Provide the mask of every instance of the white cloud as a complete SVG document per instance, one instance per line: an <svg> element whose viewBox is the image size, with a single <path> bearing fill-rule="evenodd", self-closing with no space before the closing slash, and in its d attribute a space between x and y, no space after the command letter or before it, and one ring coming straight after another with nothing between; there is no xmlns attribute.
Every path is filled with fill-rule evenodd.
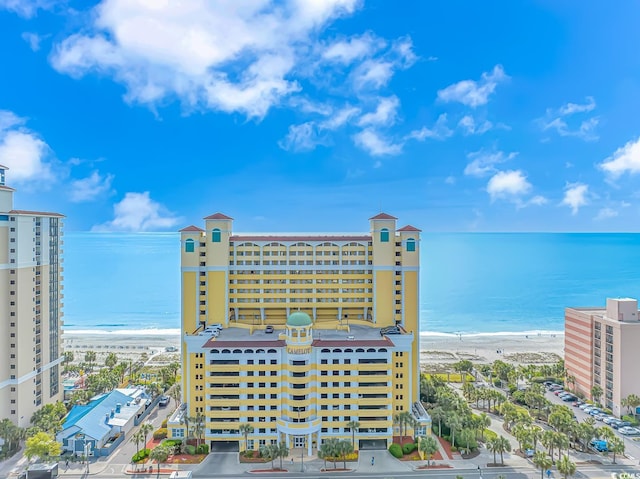
<svg viewBox="0 0 640 479"><path fill-rule="evenodd" d="M46 161L50 150L49 146L35 133L23 126L26 120L9 111L3 110L0 114L0 163L10 168L10 183L43 183L54 179L50 164Z"/></svg>
<svg viewBox="0 0 640 479"><path fill-rule="evenodd" d="M567 103L556 109L551 108L547 109L545 118L537 120L541 126L542 131L555 130L560 136L569 137L577 137L587 141L593 141L598 139L598 135L595 131L599 123L598 117L592 117L582 121L575 127L571 127L568 123L566 118L578 113L587 113L592 111L597 107L593 97L587 96L585 104Z"/></svg>
<svg viewBox="0 0 640 479"><path fill-rule="evenodd" d="M403 145L394 143L382 137L379 133L372 129L368 128L354 135L353 137L355 144L373 156L396 155L401 153Z"/></svg>
<svg viewBox="0 0 640 479"><path fill-rule="evenodd" d="M447 126L447 114L441 114L432 128L430 129L425 126L418 130L411 131L404 139L414 139L418 141L423 141L428 138L429 139L443 140L453 135L453 131Z"/></svg>
<svg viewBox="0 0 640 479"><path fill-rule="evenodd" d="M394 64L391 62L380 60L367 60L360 65L353 73L353 82L356 90L362 90L369 89L376 90L386 85L392 77L394 73Z"/></svg>
<svg viewBox="0 0 640 479"><path fill-rule="evenodd" d="M42 37L36 33L30 32L24 32L22 35L23 40L27 42L31 50L35 52L40 49L40 42L42 41Z"/></svg>
<svg viewBox="0 0 640 479"><path fill-rule="evenodd" d="M334 130L341 127L349 122L351 119L360 114L361 110L359 108L348 105L343 108L339 110L329 118L320 123L320 128L330 130Z"/></svg>
<svg viewBox="0 0 640 479"><path fill-rule="evenodd" d="M627 142L624 146L619 148L609 157L602 162L599 166L604 172L612 178L616 179L626 173L631 175L640 173L640 138Z"/></svg>
<svg viewBox="0 0 640 479"><path fill-rule="evenodd" d="M52 58L52 64L59 71L78 77L94 71L110 75L127 87L127 100L152 105L177 96L188 107L202 107L229 112L239 112L251 117L262 118L270 108L280 103L283 97L300 90L299 82L290 78L299 63L309 62L320 32L336 18L352 14L361 2L357 0L329 0L308 2L290 0L280 3L265 0L250 2L212 2L196 0L187 3L155 2L144 0L103 0L93 11L93 22L80 33L69 36L56 46Z"/></svg>
<svg viewBox="0 0 640 479"><path fill-rule="evenodd" d="M540 206L544 205L548 203L548 199L543 196L539 195L532 197L526 204Z"/></svg>
<svg viewBox="0 0 640 479"><path fill-rule="evenodd" d="M608 207L605 207L600 209L597 214L594 218L594 220L599 221L600 221L616 217L619 215L618 211Z"/></svg>
<svg viewBox="0 0 640 479"><path fill-rule="evenodd" d="M13 112L6 110L0 110L0 135L4 131L14 127L19 126L24 124L26 120L17 116Z"/></svg>
<svg viewBox="0 0 640 479"><path fill-rule="evenodd" d="M323 52L322 57L327 61L348 65L359 59L369 57L386 46L386 41L369 32L362 35L336 41L329 45Z"/></svg>
<svg viewBox="0 0 640 479"><path fill-rule="evenodd" d="M88 177L71 181L69 194L71 202L87 202L92 201L105 194L109 193L111 190L111 186L114 176L109 174L102 176L98 171L94 171Z"/></svg>
<svg viewBox="0 0 640 479"><path fill-rule="evenodd" d="M445 102L458 102L474 108L488 103L490 95L494 93L497 85L505 81L509 78L505 73L502 65L496 65L491 72L484 72L479 81L469 80L464 80L450 85L443 89L438 91L438 100Z"/></svg>
<svg viewBox="0 0 640 479"><path fill-rule="evenodd" d="M456 182L456 178L453 176L447 176L444 181L446 185L454 185Z"/></svg>
<svg viewBox="0 0 640 479"><path fill-rule="evenodd" d="M0 10L8 10L18 14L19 15L26 18L30 18L36 15L39 10L47 10L52 8L55 4L57 0L0 0Z"/></svg>
<svg viewBox="0 0 640 479"><path fill-rule="evenodd" d="M510 170L506 171L499 171L490 179L487 185L487 190L492 200L501 199L507 199L519 202L521 196L528 194L531 190L532 186L527 179L526 175L520 170Z"/></svg>
<svg viewBox="0 0 640 479"><path fill-rule="evenodd" d="M494 126L491 122L486 120L476 125L475 119L470 115L465 115L458 123L458 127L462 129L465 135L482 134L490 130Z"/></svg>
<svg viewBox="0 0 640 479"><path fill-rule="evenodd" d="M290 126L286 137L278 142L278 145L283 149L287 151L292 151L296 152L309 151L313 150L318 144L327 144L327 140L319 135L318 130L314 122L307 122L302 124Z"/></svg>
<svg viewBox="0 0 640 479"><path fill-rule="evenodd" d="M570 207L572 211L572 215L576 215L581 207L589 203L587 198L589 186L581 183L568 183L565 187L565 193L561 204Z"/></svg>
<svg viewBox="0 0 640 479"><path fill-rule="evenodd" d="M591 96L587 96L585 104L568 103L564 105L559 108L558 113L562 116L570 115L575 113L588 112L594 110L596 106L595 99Z"/></svg>
<svg viewBox="0 0 640 479"><path fill-rule="evenodd" d="M358 122L358 126L381 125L392 125L396 122L397 110L400 105L399 99L395 96L384 98L380 98L375 111L362 115Z"/></svg>
<svg viewBox="0 0 640 479"><path fill-rule="evenodd" d="M167 211L165 207L150 198L149 192L140 193L128 192L122 200L118 203L114 204L114 219L101 225L95 225L91 231L103 231L136 232L165 230L176 226L180 220L171 213Z"/></svg>
<svg viewBox="0 0 640 479"><path fill-rule="evenodd" d="M465 168L464 173L465 175L470 176L482 177L496 172L497 170L496 165L513 159L517 156L518 152L512 152L507 155L502 151L486 151L485 149L470 153L466 156L470 161Z"/></svg>
<svg viewBox="0 0 640 479"><path fill-rule="evenodd" d="M542 130L545 131L552 129L556 131L560 136L571 137L571 136L580 138L586 141L593 141L599 138L595 131L596 128L599 122L598 118L591 118L581 122L577 129L572 130L564 119L559 117L542 124Z"/></svg>

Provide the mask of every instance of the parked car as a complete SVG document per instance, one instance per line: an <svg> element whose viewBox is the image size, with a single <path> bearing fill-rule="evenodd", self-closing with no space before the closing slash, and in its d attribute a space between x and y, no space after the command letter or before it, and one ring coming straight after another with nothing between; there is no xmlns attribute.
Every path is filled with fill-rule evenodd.
<svg viewBox="0 0 640 479"><path fill-rule="evenodd" d="M608 416L603 419L603 422L608 425L612 424L612 422L618 421L615 417L611 416Z"/></svg>
<svg viewBox="0 0 640 479"><path fill-rule="evenodd" d="M389 335L401 334L401 333L400 329L396 326L392 326L390 327L382 328L380 331L380 336Z"/></svg>
<svg viewBox="0 0 640 479"><path fill-rule="evenodd" d="M597 408L594 408L590 410L589 413L591 416L595 416L602 413L602 411L601 410Z"/></svg>
<svg viewBox="0 0 640 479"><path fill-rule="evenodd" d="M563 389L558 389L554 391L554 393L557 397L558 396L565 391L561 390Z"/></svg>
<svg viewBox="0 0 640 479"><path fill-rule="evenodd" d="M596 409L592 406L588 406L585 408L583 408L583 410L585 413L589 413L594 409Z"/></svg>
<svg viewBox="0 0 640 479"><path fill-rule="evenodd" d="M562 400L566 402L573 401L574 401L577 399L576 396L572 395L573 394L570 394L562 396Z"/></svg>
<svg viewBox="0 0 640 479"><path fill-rule="evenodd" d="M572 404L572 406L577 407L578 407L584 404L581 400L577 399L579 400L575 400Z"/></svg>
<svg viewBox="0 0 640 479"><path fill-rule="evenodd" d="M546 381L542 384L547 388L548 388L552 385L555 384L551 381Z"/></svg>
<svg viewBox="0 0 640 479"><path fill-rule="evenodd" d="M594 449L599 452L608 452L607 441L598 439L592 439L590 443L590 446Z"/></svg>
<svg viewBox="0 0 640 479"><path fill-rule="evenodd" d="M270 334L274 332L274 327L271 325L267 325L265 329L265 333Z"/></svg>
<svg viewBox="0 0 640 479"><path fill-rule="evenodd" d="M159 407L165 407L169 404L170 398L167 396L161 396L161 397L158 403Z"/></svg>
<svg viewBox="0 0 640 479"><path fill-rule="evenodd" d="M213 324L209 325L205 328L205 332L206 331L222 330L223 329L221 324L217 323L219 324Z"/></svg>

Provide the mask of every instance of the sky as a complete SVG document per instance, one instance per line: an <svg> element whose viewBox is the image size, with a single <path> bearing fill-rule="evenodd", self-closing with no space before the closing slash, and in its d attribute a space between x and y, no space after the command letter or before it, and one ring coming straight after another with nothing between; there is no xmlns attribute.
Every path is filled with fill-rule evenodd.
<svg viewBox="0 0 640 479"><path fill-rule="evenodd" d="M14 208L63 212L66 231L174 231L191 224L203 226L202 217L219 211L233 217L235 231L368 231L368 217L384 211L427 232L542 231L638 231L640 223L640 54L639 3L628 0L611 9L606 2L503 1L261 0L98 0L0 0L0 164L9 167L6 184L17 189Z"/></svg>

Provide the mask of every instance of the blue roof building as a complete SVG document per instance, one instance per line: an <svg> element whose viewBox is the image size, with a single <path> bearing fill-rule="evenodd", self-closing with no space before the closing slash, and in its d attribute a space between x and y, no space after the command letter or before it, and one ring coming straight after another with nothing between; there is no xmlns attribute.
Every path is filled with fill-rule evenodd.
<svg viewBox="0 0 640 479"><path fill-rule="evenodd" d="M114 447L122 441L124 437L146 414L151 405L150 397L143 389L131 388L129 389L118 389L95 397L87 405L77 405L72 408L64 421L62 431L57 434L56 439L63 444L63 450L80 455L108 455Z"/></svg>

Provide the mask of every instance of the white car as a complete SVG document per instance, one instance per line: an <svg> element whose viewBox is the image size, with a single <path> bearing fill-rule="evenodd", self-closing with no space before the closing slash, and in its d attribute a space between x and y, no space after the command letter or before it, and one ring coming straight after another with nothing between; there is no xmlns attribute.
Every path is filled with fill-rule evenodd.
<svg viewBox="0 0 640 479"><path fill-rule="evenodd" d="M587 403L585 403L579 406L579 408L583 410L587 409L585 408L593 407L593 406Z"/></svg>
<svg viewBox="0 0 640 479"><path fill-rule="evenodd" d="M640 429L633 427L625 426L627 427L623 427L618 430L621 434L626 435L635 435L640 434Z"/></svg>
<svg viewBox="0 0 640 479"><path fill-rule="evenodd" d="M580 408L586 413L590 413L589 412L595 409L595 407L590 405L584 408Z"/></svg>

